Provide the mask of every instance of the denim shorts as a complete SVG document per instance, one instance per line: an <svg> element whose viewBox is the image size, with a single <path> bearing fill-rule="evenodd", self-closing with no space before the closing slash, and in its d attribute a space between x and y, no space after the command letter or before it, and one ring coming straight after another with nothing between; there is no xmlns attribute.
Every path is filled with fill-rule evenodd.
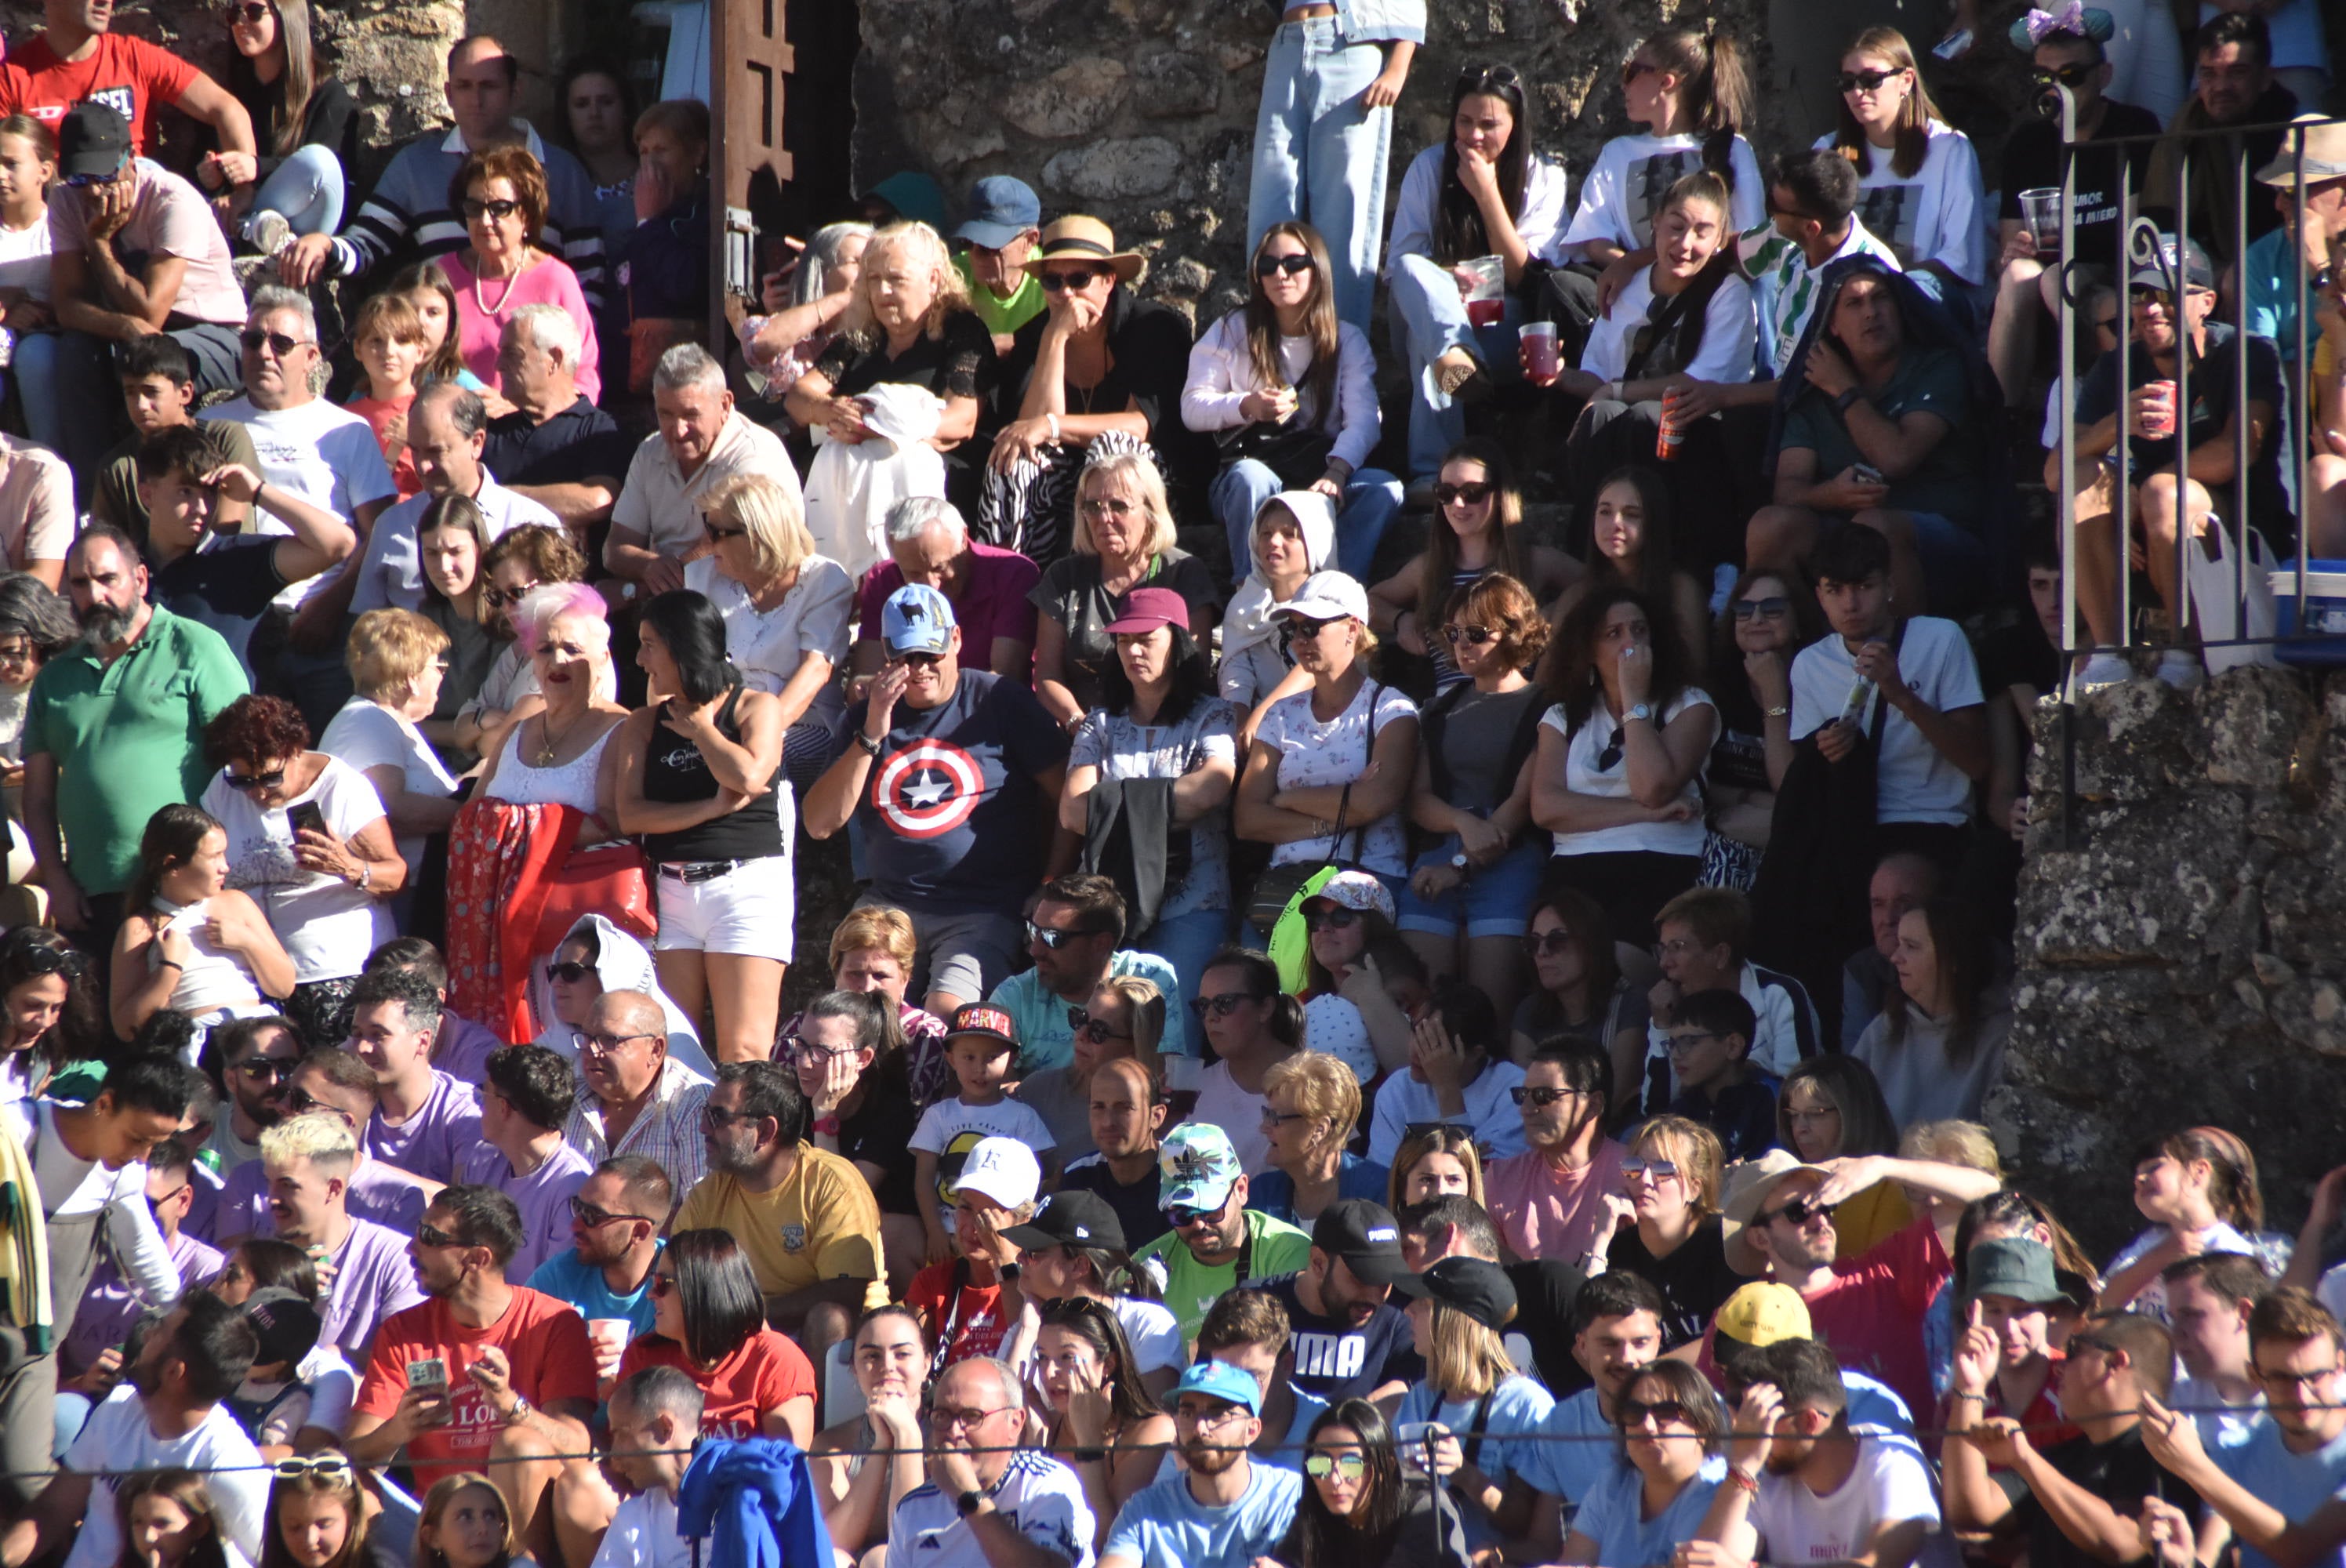
<svg viewBox="0 0 2346 1568"><path fill-rule="evenodd" d="M1398 929L1453 938L1463 926L1468 937L1521 938L1527 931L1541 878L1550 860L1545 843L1535 840L1518 844L1495 865L1471 872L1464 883L1431 901L1422 899L1405 883L1398 896ZM1416 860L1411 871L1447 864L1456 847L1452 840Z"/></svg>

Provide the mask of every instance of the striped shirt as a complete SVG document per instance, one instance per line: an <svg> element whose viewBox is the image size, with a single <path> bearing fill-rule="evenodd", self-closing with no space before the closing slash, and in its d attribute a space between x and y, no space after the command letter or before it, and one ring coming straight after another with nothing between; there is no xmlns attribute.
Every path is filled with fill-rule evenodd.
<svg viewBox="0 0 2346 1568"><path fill-rule="evenodd" d="M666 1063L653 1099L615 1146L607 1136L603 1105L591 1094L582 1094L565 1130L566 1141L593 1166L617 1155L640 1155L659 1163L678 1195L687 1193L707 1175L706 1152L701 1132L702 1110L712 1085L709 1080L672 1058Z"/></svg>

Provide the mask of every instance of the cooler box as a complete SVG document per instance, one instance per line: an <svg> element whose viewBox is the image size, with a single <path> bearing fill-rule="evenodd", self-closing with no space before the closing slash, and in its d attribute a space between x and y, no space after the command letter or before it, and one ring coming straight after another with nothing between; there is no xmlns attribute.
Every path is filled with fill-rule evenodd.
<svg viewBox="0 0 2346 1568"><path fill-rule="evenodd" d="M2346 560L2313 559L2308 563L2305 588L2305 626L2298 626L2298 573L2294 567L2270 572L2270 578L2276 611L2277 654L2283 662L2295 665L2321 666L2346 665Z"/></svg>

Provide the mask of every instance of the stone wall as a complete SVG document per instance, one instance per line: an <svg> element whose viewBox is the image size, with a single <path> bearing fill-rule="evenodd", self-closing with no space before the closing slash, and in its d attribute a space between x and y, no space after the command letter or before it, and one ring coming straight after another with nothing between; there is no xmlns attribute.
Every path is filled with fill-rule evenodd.
<svg viewBox="0 0 2346 1568"><path fill-rule="evenodd" d="M2314 680L2292 669L2237 670L2187 696L2146 679L2093 693L2076 708L2078 810L2072 849L2054 812L2061 759L2058 708L2045 708L2033 798L2038 804L2021 884L2015 1021L2004 1083L1987 1112L2008 1156L2017 1152L2015 1181L2052 1201L2104 1258L2141 1226L2130 1205L2130 1153L2144 1136L2199 1123L2226 1126L2244 1136L2261 1158L2270 1227L2295 1233L2314 1180L2346 1159L2346 672Z"/></svg>

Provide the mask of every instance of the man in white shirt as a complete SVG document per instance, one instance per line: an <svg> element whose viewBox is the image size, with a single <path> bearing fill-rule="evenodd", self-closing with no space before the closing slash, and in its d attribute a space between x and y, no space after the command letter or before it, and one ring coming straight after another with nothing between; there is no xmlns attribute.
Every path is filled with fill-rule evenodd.
<svg viewBox="0 0 2346 1568"><path fill-rule="evenodd" d="M683 558L703 541L700 503L721 481L741 473L764 473L798 497L801 482L778 437L737 412L721 364L698 343L673 346L660 357L652 380L658 429L638 447L615 507L603 560L608 570L634 585L634 596L646 597L683 586Z"/></svg>
<svg viewBox="0 0 2346 1568"><path fill-rule="evenodd" d="M1732 1422L1728 1472L1694 1541L1680 1550L1679 1568L1740 1568L1753 1561L1863 1563L1871 1568L1910 1568L1941 1522L1930 1468L1912 1442L1878 1429L1851 1426L1847 1418L1847 1391L1831 1350L1815 1339L1785 1340L1767 1351L1775 1381L1752 1384Z"/></svg>
<svg viewBox="0 0 2346 1568"><path fill-rule="evenodd" d="M95 1101L82 1106L44 1098L0 1105L0 1128L25 1149L38 1186L48 1251L51 1348L68 1335L97 1260L100 1227L123 1274L147 1302L168 1307L182 1293L178 1271L147 1202L147 1155L183 1124L200 1081L194 1070L173 1058L142 1058L117 1066ZM41 1490L51 1461L57 1367L53 1349L28 1356L0 1381L0 1462L10 1474L0 1480L0 1512L20 1508Z"/></svg>
<svg viewBox="0 0 2346 1568"><path fill-rule="evenodd" d="M2212 1251L2177 1260L2161 1272L2168 1323L2184 1374L2172 1385L2170 1404L2198 1425L2203 1447L2211 1451L2235 1445L2263 1418L2266 1398L2253 1364L2249 1323L2255 1306L2271 1288L2271 1280L2254 1258L2239 1252Z"/></svg>
<svg viewBox="0 0 2346 1568"><path fill-rule="evenodd" d="M927 1481L905 1494L894 1510L888 1529L887 1568L1092 1568L1096 1518L1075 1471L1046 1453L1018 1446L1026 1410L1019 1379L1008 1364L994 1357L971 1357L950 1367L935 1384L929 1430L933 1445L926 1457Z"/></svg>
<svg viewBox="0 0 2346 1568"><path fill-rule="evenodd" d="M260 1556L270 1477L252 1441L221 1403L241 1383L257 1353L257 1336L242 1311L203 1291L192 1294L148 1335L123 1388L98 1408L66 1455L64 1468L33 1504L0 1535L0 1565L21 1568L72 1545L65 1568L112 1568L122 1550L113 1481L98 1480L96 1472L189 1468L205 1475L221 1536L249 1561Z"/></svg>
<svg viewBox="0 0 2346 1568"><path fill-rule="evenodd" d="M672 1366L645 1366L614 1388L608 1401L610 1466L638 1491L620 1504L602 1536L591 1568L688 1568L693 1554L679 1532L676 1497L699 1430L705 1397L689 1377Z"/></svg>

